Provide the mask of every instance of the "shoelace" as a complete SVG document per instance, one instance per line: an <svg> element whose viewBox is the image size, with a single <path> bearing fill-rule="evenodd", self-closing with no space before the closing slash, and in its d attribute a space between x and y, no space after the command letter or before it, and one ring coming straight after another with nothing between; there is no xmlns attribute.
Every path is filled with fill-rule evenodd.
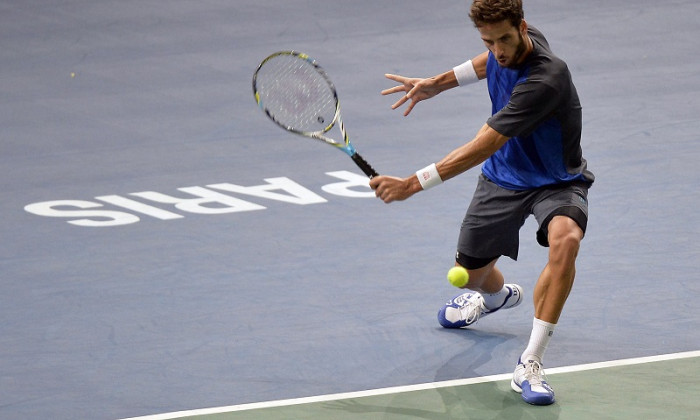
<svg viewBox="0 0 700 420"><path fill-rule="evenodd" d="M542 372L542 366L539 362L535 361L530 361L525 364L525 377L531 385L541 385L544 380L545 380L544 376L544 372Z"/></svg>
<svg viewBox="0 0 700 420"><path fill-rule="evenodd" d="M467 326L477 321L480 317L482 313L482 307L481 302L475 303L469 300L465 300L464 304L459 307L461 318L465 319Z"/></svg>

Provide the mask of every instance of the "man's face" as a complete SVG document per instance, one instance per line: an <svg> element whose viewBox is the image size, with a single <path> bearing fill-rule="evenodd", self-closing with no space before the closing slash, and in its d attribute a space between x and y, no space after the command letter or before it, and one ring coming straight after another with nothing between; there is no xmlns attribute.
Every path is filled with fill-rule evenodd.
<svg viewBox="0 0 700 420"><path fill-rule="evenodd" d="M524 20L519 27L514 27L510 21L505 20L495 23L483 24L477 28L485 45L491 52L497 60L500 66L505 67L513 67L520 63L527 48L524 37L526 35L527 27Z"/></svg>

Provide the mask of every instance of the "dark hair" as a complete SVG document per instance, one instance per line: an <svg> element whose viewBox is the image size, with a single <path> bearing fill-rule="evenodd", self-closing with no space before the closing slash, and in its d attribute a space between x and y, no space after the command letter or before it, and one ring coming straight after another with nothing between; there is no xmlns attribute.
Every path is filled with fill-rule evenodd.
<svg viewBox="0 0 700 420"><path fill-rule="evenodd" d="M521 0L474 0L472 4L469 16L474 23L474 25L478 27L484 24L496 23L506 20L510 21L513 26L518 28L524 17L524 14Z"/></svg>

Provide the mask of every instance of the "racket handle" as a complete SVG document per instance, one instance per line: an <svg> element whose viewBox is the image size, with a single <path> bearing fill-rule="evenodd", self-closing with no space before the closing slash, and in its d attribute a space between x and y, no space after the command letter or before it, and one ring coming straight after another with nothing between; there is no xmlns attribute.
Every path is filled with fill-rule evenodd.
<svg viewBox="0 0 700 420"><path fill-rule="evenodd" d="M370 179L378 175L378 174L364 158L356 152L351 157L352 159L357 165Z"/></svg>

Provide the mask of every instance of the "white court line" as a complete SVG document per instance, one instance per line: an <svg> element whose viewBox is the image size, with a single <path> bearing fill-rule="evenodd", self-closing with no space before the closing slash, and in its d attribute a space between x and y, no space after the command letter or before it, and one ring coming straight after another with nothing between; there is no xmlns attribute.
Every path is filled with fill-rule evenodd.
<svg viewBox="0 0 700 420"><path fill-rule="evenodd" d="M391 387L371 390L341 393L272 401L252 403L220 407L184 411L127 418L120 420L168 420L186 417L217 414L240 411L332 401L415 391L435 389L507 380L512 377L512 373L503 374L480 377L403 386ZM686 352L594 363L546 369L548 377L554 374L575 372L614 367L633 365L689 358L700 357L700 350Z"/></svg>

